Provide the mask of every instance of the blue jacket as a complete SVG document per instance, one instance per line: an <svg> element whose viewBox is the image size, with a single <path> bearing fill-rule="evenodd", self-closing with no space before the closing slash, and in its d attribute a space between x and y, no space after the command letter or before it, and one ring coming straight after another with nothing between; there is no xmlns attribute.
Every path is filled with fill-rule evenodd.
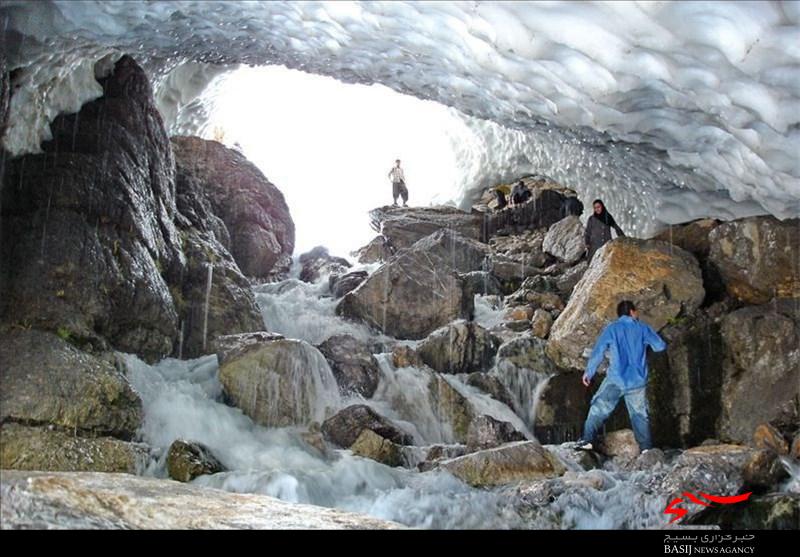
<svg viewBox="0 0 800 557"><path fill-rule="evenodd" d="M664 340L648 325L628 316L623 316L606 326L597 341L587 364L585 376L591 379L595 374L599 365L602 361L606 351L610 349L610 362L607 374L609 379L624 390L638 389L646 385L648 370L646 359L646 347L650 346L655 352L663 351L666 347Z"/></svg>

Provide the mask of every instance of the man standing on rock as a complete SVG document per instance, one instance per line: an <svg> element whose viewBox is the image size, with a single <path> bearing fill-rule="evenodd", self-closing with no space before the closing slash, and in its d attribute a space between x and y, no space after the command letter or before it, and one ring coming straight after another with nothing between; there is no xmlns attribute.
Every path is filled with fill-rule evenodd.
<svg viewBox="0 0 800 557"><path fill-rule="evenodd" d="M583 385L588 388L607 350L610 350L608 373L593 398L584 427L582 438L578 441L576 449L589 450L593 449L592 442L605 421L615 409L620 399L624 397L636 441L642 451L652 448L649 424L648 407L645 389L647 380L648 370L646 359L648 345L657 353L666 349L666 342L648 325L639 321L637 309L632 301L624 300L617 305L618 319L605 327L595 345L587 364L586 371L582 378Z"/></svg>
<svg viewBox="0 0 800 557"><path fill-rule="evenodd" d="M403 206L407 208L408 191L405 185L404 176L404 172L400 165L401 162L398 158L395 162L396 166L391 169L388 175L392 181L393 201L393 206L397 206L397 197L401 196L403 200Z"/></svg>

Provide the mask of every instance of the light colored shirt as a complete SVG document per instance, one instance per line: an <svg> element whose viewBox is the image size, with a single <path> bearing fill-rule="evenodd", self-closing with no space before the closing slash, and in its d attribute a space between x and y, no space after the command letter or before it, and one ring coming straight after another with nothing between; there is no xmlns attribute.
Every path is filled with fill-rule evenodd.
<svg viewBox="0 0 800 557"><path fill-rule="evenodd" d="M609 351L609 365L607 374L608 379L624 390L638 389L646 385L648 370L646 359L646 349L648 345L656 352L663 351L666 347L664 340L648 325L628 316L623 316L605 327L597 341L588 361L585 375L590 379L594 376L608 349Z"/></svg>
<svg viewBox="0 0 800 557"><path fill-rule="evenodd" d="M401 181L405 181L404 176L404 172L402 168L395 166L397 167L393 167L388 176L392 179L392 182L396 183Z"/></svg>

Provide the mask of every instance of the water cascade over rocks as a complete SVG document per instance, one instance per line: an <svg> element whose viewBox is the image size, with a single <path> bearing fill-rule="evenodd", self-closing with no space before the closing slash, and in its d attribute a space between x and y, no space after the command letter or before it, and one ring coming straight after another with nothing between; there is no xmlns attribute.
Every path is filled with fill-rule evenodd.
<svg viewBox="0 0 800 557"><path fill-rule="evenodd" d="M55 121L43 153L13 157L3 164L0 329L2 526L151 527L154 522L131 516L122 496L154 510L168 525L185 526L175 514L175 498L190 496L209 501L209 513L194 526L293 527L554 528L658 528L667 525L664 504L687 490L728 495L753 490L752 521L782 513L798 499L799 414L800 318L796 268L800 223L762 215L711 227L702 246L680 245L689 233L652 240L625 237L608 242L588 264L575 245L581 228L573 216L562 219L557 206L575 193L549 179L524 178L534 191L529 203L499 212L479 203L468 212L451 207L375 209L369 216L383 240L361 267L321 251L290 269L295 229L281 191L237 152L195 137L168 137L143 68L126 55L98 74L103 95ZM579 385L587 352L621 298L634 299L644 319L668 339L667 352L651 356L652 379L648 393L658 450L639 453L621 410L608 421L597 451L579 453L572 448L593 392ZM225 514L235 500L272 511L269 520L236 521ZM699 505L688 504L686 520L713 521ZM143 477L99 476L95 472L126 472Z"/></svg>

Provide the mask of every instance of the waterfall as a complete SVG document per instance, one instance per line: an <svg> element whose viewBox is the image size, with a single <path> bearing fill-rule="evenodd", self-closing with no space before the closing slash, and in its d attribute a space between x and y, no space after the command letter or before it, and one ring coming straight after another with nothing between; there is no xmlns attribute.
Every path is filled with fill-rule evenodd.
<svg viewBox="0 0 800 557"><path fill-rule="evenodd" d="M207 346L207 332L208 316L213 274L213 266L210 262L207 267L208 271L207 278L207 283L205 297L205 301L203 325L203 342L202 347L204 354Z"/></svg>

